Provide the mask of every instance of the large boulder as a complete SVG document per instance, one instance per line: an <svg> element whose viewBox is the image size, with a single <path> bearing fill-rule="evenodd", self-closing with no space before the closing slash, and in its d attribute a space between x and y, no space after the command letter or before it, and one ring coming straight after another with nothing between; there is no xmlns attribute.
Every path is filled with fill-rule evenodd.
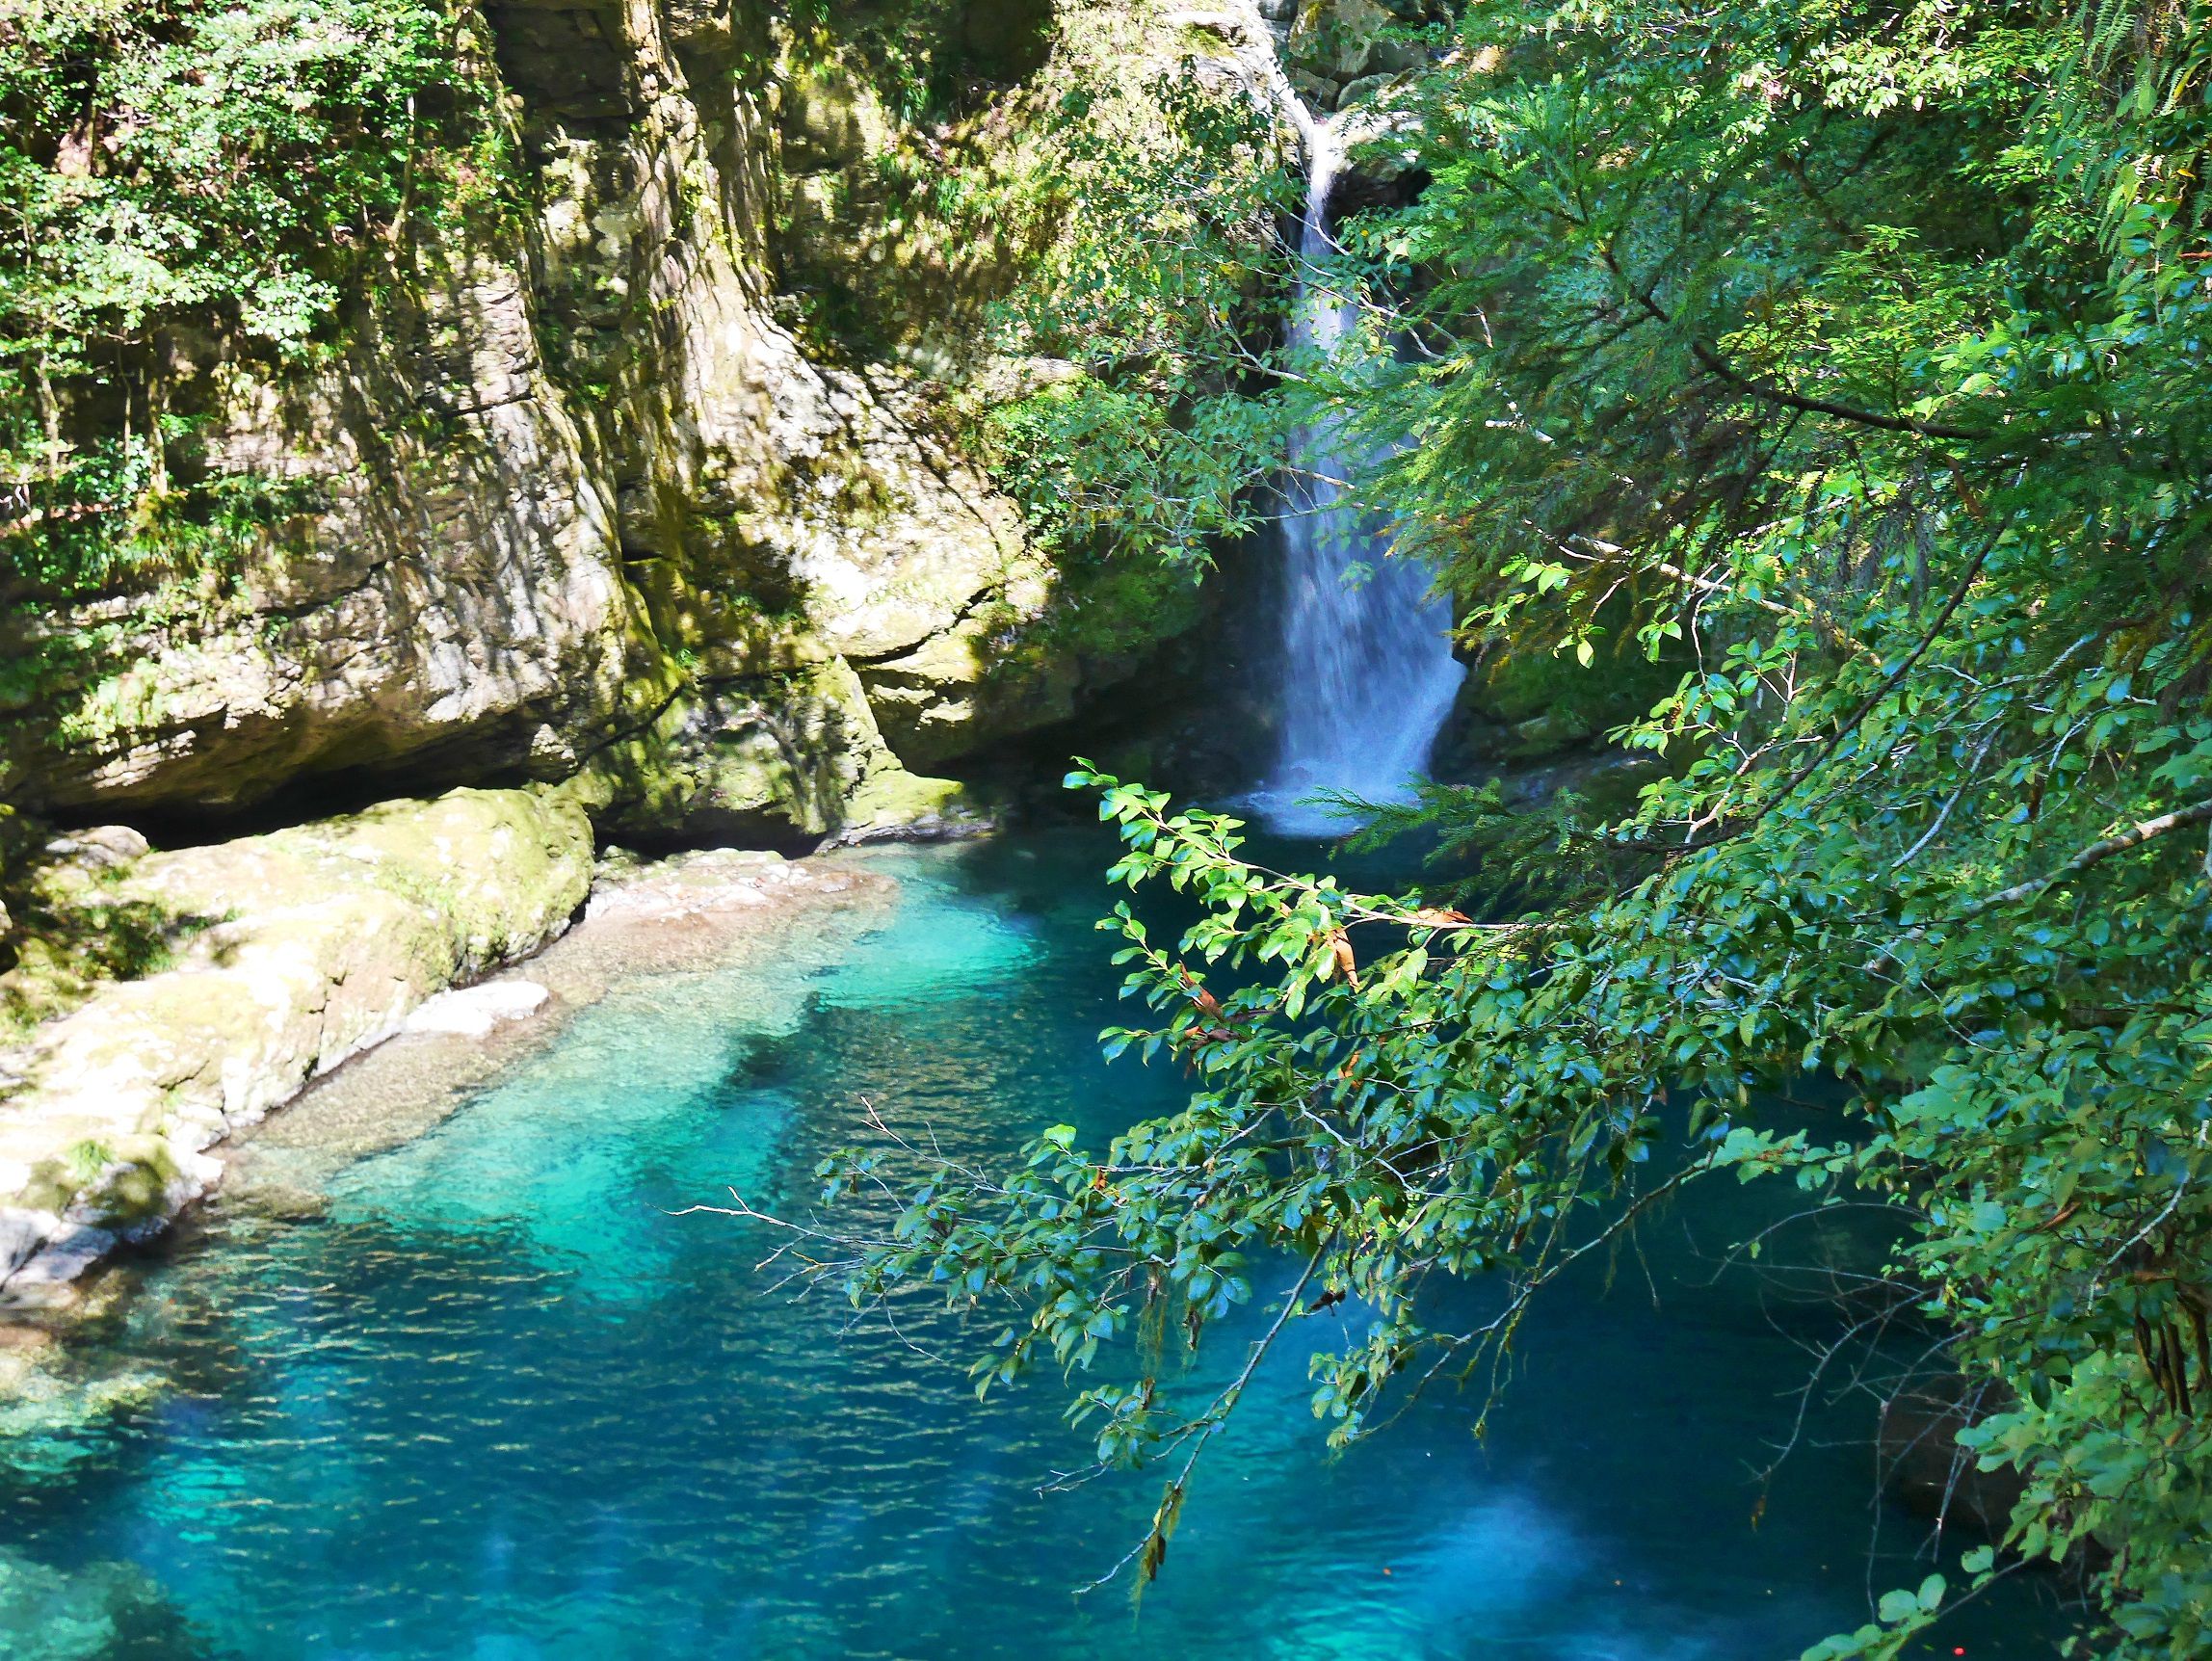
<svg viewBox="0 0 2212 1661"><path fill-rule="evenodd" d="M1288 46L1292 67L1343 85L1374 72L1381 66L1375 62L1383 31L1397 20L1378 0L1304 0L1292 26Z"/></svg>
<svg viewBox="0 0 2212 1661"><path fill-rule="evenodd" d="M601 802L601 817L615 835L646 841L674 839L697 843L834 839L844 841L952 827L965 815L960 784L911 774L885 743L858 676L844 659L832 658L766 681L717 682L670 702L648 730L594 758L585 786Z"/></svg>
<svg viewBox="0 0 2212 1661"><path fill-rule="evenodd" d="M1304 0L1287 36L1285 53L1291 82L1307 103L1324 112L1360 102L1382 83L1375 78L1396 74L1417 66L1428 56L1421 42L1407 32L1409 19L1376 0ZM1363 88L1358 97L1351 93L1355 85Z"/></svg>
<svg viewBox="0 0 2212 1661"><path fill-rule="evenodd" d="M503 791L460 790L433 802L397 802L353 816L247 839L129 858L99 890L102 903L163 920L163 972L97 984L75 1011L40 1025L0 1064L0 1300L34 1301L52 1294L119 1241L161 1226L215 1174L206 1149L362 1049L391 1035L425 998L537 949L566 929L590 891L593 848L591 823L571 792L533 788Z"/></svg>

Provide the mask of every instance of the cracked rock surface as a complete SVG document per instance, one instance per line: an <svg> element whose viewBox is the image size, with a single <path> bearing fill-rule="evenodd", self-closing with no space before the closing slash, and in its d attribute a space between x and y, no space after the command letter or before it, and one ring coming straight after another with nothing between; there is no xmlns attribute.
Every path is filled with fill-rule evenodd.
<svg viewBox="0 0 2212 1661"><path fill-rule="evenodd" d="M992 678L993 641L1040 614L1055 581L1014 504L935 435L896 374L818 363L777 318L767 229L797 177L832 181L888 137L778 123L772 9L670 0L508 0L484 8L535 186L535 215L411 250L408 279L362 312L334 362L273 382L205 342L179 352L184 395L205 404L215 464L290 483L304 507L239 569L0 622L0 651L96 636L106 641L29 703L0 708L0 795L31 810L76 815L224 814L327 777L354 798L596 769L607 781L597 811L688 836L736 825L814 834L839 829L845 803L870 784L1066 716L1070 683L1129 671L1070 665L1064 675ZM752 736L812 732L824 747L787 767L729 734L733 710Z"/></svg>

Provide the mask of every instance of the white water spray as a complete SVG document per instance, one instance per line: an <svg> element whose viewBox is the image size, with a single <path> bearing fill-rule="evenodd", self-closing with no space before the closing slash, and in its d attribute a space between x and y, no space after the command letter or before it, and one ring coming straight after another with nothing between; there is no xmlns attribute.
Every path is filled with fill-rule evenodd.
<svg viewBox="0 0 2212 1661"><path fill-rule="evenodd" d="M1450 604L1430 594L1434 574L1418 561L1392 556L1389 537L1344 496L1356 471L1370 462L1330 423L1304 429L1293 439L1283 533L1285 600L1282 620L1277 753L1262 786L1245 801L1273 830L1293 836L1340 834L1355 823L1335 808L1307 803L1318 792L1338 792L1378 803L1409 800L1465 672L1450 652ZM1321 274L1332 250L1327 227L1328 200L1345 159L1337 123L1304 123L1310 165L1290 337L1310 357L1334 356L1357 323L1357 303L1322 286Z"/></svg>

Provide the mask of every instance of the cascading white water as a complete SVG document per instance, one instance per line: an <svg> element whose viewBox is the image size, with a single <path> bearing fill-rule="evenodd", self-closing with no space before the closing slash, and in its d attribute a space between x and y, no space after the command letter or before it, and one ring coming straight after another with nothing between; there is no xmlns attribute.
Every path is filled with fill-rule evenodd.
<svg viewBox="0 0 2212 1661"><path fill-rule="evenodd" d="M1431 596L1433 573L1417 560L1392 556L1389 536L1346 498L1344 486L1369 461L1331 423L1304 429L1293 441L1282 528L1284 598L1279 672L1277 754L1262 785L1246 802L1271 829L1289 836L1342 833L1354 822L1330 807L1309 804L1315 793L1337 792L1377 803L1406 800L1421 774L1464 673L1449 647L1449 602ZM1322 276L1332 249L1327 226L1327 203L1345 158L1336 124L1313 120L1305 129L1310 167L1290 338L1303 356L1335 356L1357 322L1357 304L1325 286Z"/></svg>

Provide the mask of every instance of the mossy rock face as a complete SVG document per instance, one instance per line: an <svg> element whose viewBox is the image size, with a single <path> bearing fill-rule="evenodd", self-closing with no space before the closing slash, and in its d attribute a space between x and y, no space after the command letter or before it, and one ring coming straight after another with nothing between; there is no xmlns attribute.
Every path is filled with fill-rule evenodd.
<svg viewBox="0 0 2212 1661"><path fill-rule="evenodd" d="M1054 10L1051 0L968 0L961 9L960 40L970 63L988 78L1010 82L1027 79L1042 68L1050 48Z"/></svg>
<svg viewBox="0 0 2212 1661"><path fill-rule="evenodd" d="M793 9L762 0L517 3L461 10L472 48L452 68L514 115L513 173L487 193L531 205L424 226L405 267L345 296L338 350L291 371L241 360L209 333L169 391L205 418L208 467L286 487L221 567L56 607L23 623L64 666L33 685L0 675L0 796L69 818L190 813L203 822L301 795L335 776L348 794L592 774L593 807L643 832L688 837L714 815L731 836L778 840L834 830L840 802L882 765L840 727L818 757L788 750L813 694L759 691L842 659L860 672L878 735L912 769L973 752L1093 704L1143 661L1141 610L1062 605L1090 576L1033 540L1020 510L965 450L964 392L992 309L1054 233L1048 214L1002 212L1008 168L1039 167L1076 57L1146 77L1178 72L1188 44L1171 11L1085 0L915 0ZM677 746L646 731L681 686L698 718ZM12 894L0 901L0 967L30 927ZM83 989L56 973L32 1014L51 1016ZM730 732L724 714L749 696L767 712L751 735ZM0 618L0 669L26 655L12 614Z"/></svg>
<svg viewBox="0 0 2212 1661"><path fill-rule="evenodd" d="M708 684L672 703L649 732L598 765L599 816L616 835L690 841L781 842L839 839L943 819L960 786L908 773L878 725L877 711L885 704L843 659L833 659L787 674Z"/></svg>
<svg viewBox="0 0 2212 1661"><path fill-rule="evenodd" d="M1206 615L1206 598L1191 577L1160 566L1110 561L1070 561L1048 581L1030 586L910 652L869 662L858 671L887 743L907 766L927 767L968 753L982 741L1001 741L1067 721L1138 674L1169 642L1191 631Z"/></svg>
<svg viewBox="0 0 2212 1661"><path fill-rule="evenodd" d="M874 87L849 63L832 60L801 65L784 87L779 124L783 145L781 158L785 171L794 177L816 175L862 163L870 154L885 152L897 142L896 123Z"/></svg>
<svg viewBox="0 0 2212 1661"><path fill-rule="evenodd" d="M844 822L832 840L843 845L904 840L939 840L982 833L991 829L990 815L970 797L967 787L959 781L914 775L894 767L866 779L846 805Z"/></svg>
<svg viewBox="0 0 2212 1661"><path fill-rule="evenodd" d="M855 314L965 339L1029 249L987 212L948 229L912 207L944 181L943 121L973 122L987 155L1014 139L1016 85L1042 63L1056 19L1050 0L948 0L812 9L681 0L627 6L592 1L462 9L488 49L453 66L516 116L514 178L487 182L534 205L426 229L400 276L345 296L342 350L295 371L234 360L212 335L171 392L204 413L211 470L285 482L286 514L248 536L222 569L51 609L33 632L67 646L66 672L0 689L0 795L68 816L238 812L324 776L414 791L524 776L554 781L623 737L659 705L654 666L680 659L694 678L727 682L912 652L1047 575L1014 507L947 438L933 370L790 330L802 295L848 293Z"/></svg>
<svg viewBox="0 0 2212 1661"><path fill-rule="evenodd" d="M414 1006L451 984L535 950L564 930L589 895L593 851L592 825L578 791L538 787L511 791L461 790L432 802L401 802L282 832L141 857L104 893L168 917L217 918L179 940L167 967L140 978L94 984L74 1012L41 1025L3 1066L25 1082L0 1108L0 1202L13 1242L0 1268L0 1299L67 1279L115 1239L151 1232L204 1188L218 1170L204 1150L362 1048L391 1034Z"/></svg>
<svg viewBox="0 0 2212 1661"><path fill-rule="evenodd" d="M1378 62L1384 31L1398 20L1379 0L1307 0L1300 9L1289 38L1288 54L1293 67L1316 78L1345 85L1388 66Z"/></svg>
<svg viewBox="0 0 2212 1661"><path fill-rule="evenodd" d="M1499 763L1545 762L1591 748L1609 730L1639 717L1678 681L1683 666L1671 656L1652 663L1626 632L1630 620L1622 608L1613 605L1600 614L1590 663L1551 643L1493 641L1470 670L1446 726L1437 764L1455 772L1481 772Z"/></svg>

